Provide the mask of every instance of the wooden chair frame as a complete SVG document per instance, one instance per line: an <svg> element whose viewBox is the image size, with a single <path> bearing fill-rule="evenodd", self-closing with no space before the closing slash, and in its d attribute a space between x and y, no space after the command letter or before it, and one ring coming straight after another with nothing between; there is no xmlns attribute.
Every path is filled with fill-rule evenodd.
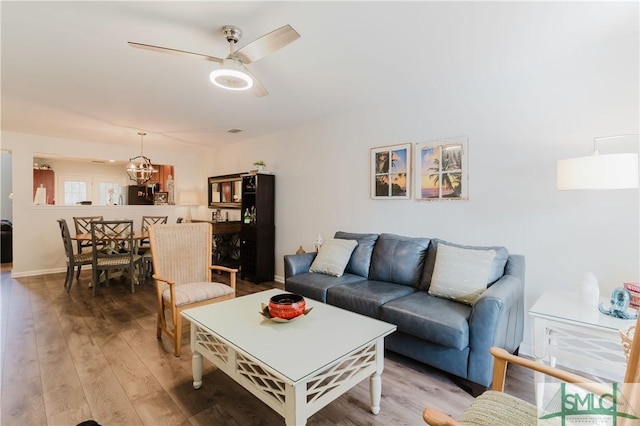
<svg viewBox="0 0 640 426"><path fill-rule="evenodd" d="M492 391L504 392L506 373L508 363L512 363L544 374L564 382L576 385L598 395L606 394L611 392L611 387L605 384L595 383L591 379L528 359L513 355L500 348L494 347L489 350L494 358L494 366ZM637 336L637 331L640 325L640 317L636 323L636 336L631 345L624 381L623 394L630 400L640 400L640 395L637 395L640 378L640 340ZM423 421L432 426L461 426L456 420L434 408L425 408L422 413Z"/></svg>
<svg viewBox="0 0 640 426"><path fill-rule="evenodd" d="M174 353L178 358L181 354L182 330L182 317L180 313L184 310L235 298L237 269L212 264L212 225L208 223L194 223L192 224L168 225L153 225L149 227L150 241L153 266L155 272L153 276L156 283L158 313L157 314L157 338L161 339L163 331L174 340ZM208 249L203 251L202 255L207 257L208 264L205 274L205 282L211 282L212 270L230 273L229 284L233 292L226 295L189 304L178 306L176 302L176 287L184 283L177 283L174 277L162 276L163 270L158 245L162 243L157 239L156 228L164 226L177 226L186 230L186 226L198 226L206 232L207 245ZM168 326L165 310L170 310L173 328ZM162 284L168 285L170 297L167 301L163 296L166 287ZM180 253L183 257L187 253Z"/></svg>
<svg viewBox="0 0 640 426"><path fill-rule="evenodd" d="M76 234L90 234L91 230L91 222L104 220L103 216L85 216L83 217L73 217L74 225ZM77 253L82 253L83 248L87 248L91 249L93 243L89 240L76 240L77 248Z"/></svg>

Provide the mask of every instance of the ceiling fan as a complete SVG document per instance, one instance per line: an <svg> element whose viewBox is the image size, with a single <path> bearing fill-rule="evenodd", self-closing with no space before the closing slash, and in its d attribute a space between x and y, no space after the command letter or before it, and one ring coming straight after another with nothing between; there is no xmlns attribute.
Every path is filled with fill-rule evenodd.
<svg viewBox="0 0 640 426"><path fill-rule="evenodd" d="M221 64L220 68L211 72L210 79L214 85L230 90L252 90L255 95L260 97L268 95L268 91L250 71L246 66L284 47L299 38L301 36L289 25L285 25L273 31L268 33L238 49L234 49L242 34L241 28L231 25L222 26L222 32L230 46L229 55L224 59L204 54L128 41L128 44L132 47L168 53L192 56Z"/></svg>

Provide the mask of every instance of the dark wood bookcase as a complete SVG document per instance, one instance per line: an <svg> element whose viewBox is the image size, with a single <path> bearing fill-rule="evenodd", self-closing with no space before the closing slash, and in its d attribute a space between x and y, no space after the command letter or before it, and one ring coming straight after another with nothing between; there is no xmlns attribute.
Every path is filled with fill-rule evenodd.
<svg viewBox="0 0 640 426"><path fill-rule="evenodd" d="M257 283L268 281L273 281L275 265L275 217L274 213L275 193L275 176L270 174L249 173L242 176L242 218L240 254L241 264L241 278Z"/></svg>

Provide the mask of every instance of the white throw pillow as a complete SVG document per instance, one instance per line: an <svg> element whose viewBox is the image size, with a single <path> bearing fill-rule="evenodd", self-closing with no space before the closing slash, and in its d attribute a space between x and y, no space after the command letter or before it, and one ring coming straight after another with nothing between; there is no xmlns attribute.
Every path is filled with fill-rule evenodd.
<svg viewBox="0 0 640 426"><path fill-rule="evenodd" d="M432 295L455 300L472 306L487 287L488 278L492 268L492 264L496 254L495 250L486 250L468 249L440 244L438 246L432 281L428 293Z"/></svg>
<svg viewBox="0 0 640 426"><path fill-rule="evenodd" d="M332 239L323 243L319 250L317 255L312 264L309 271L313 273L320 273L339 277L343 275L344 270L350 259L352 253L358 243L354 240Z"/></svg>

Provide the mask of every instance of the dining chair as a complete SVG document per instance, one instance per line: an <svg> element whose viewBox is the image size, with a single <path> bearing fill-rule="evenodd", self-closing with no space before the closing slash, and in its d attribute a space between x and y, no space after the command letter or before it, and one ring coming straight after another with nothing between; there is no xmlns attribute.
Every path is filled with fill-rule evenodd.
<svg viewBox="0 0 640 426"><path fill-rule="evenodd" d="M74 272L77 266L77 272L76 279L79 279L82 265L92 265L92 253L84 252L86 253L74 253L74 249L69 230L68 225L65 219L57 219L59 225L65 251L67 268L65 282L65 289L67 293L69 293L72 285Z"/></svg>
<svg viewBox="0 0 640 426"><path fill-rule="evenodd" d="M149 276L152 271L151 250L150 252L149 238L145 238L141 239L138 245L138 254L142 255L143 277ZM149 231L148 230L149 226L157 224L167 224L168 216L146 216L142 216L142 223L141 230L143 234Z"/></svg>
<svg viewBox="0 0 640 426"><path fill-rule="evenodd" d="M528 359L513 355L502 349L493 347L490 351L494 358L494 369L492 389L484 393L474 400L470 407L456 420L433 408L426 408L423 412L423 421L432 426L482 425L502 426L523 425L542 425L547 424L544 419L539 419L542 414L536 406L520 399L504 393L507 364L512 363L532 370L537 371L566 383L570 383L596 395L596 399L612 397L612 386L601 383L596 383L592 380L575 374ZM640 411L640 339L636 334L628 348L629 356L621 392L617 397L619 412L634 412L636 417ZM640 326L640 317L636 322L636 331ZM612 403L609 399L605 404L609 407ZM555 401L562 405L564 401ZM556 422L551 424L560 424Z"/></svg>
<svg viewBox="0 0 640 426"><path fill-rule="evenodd" d="M81 234L90 234L91 230L90 223L97 220L103 220L103 216L86 216L82 217L73 217L76 235ZM92 242L89 240L76 240L77 248L77 253L82 253L83 249L92 247Z"/></svg>
<svg viewBox="0 0 640 426"><path fill-rule="evenodd" d="M203 222L194 223L153 225L149 229L149 234L157 296L157 338L161 339L163 330L174 340L174 356L181 356L182 328L182 318L180 314L182 310L234 298L236 289L236 275L239 270L212 264L212 224ZM229 272L229 285L212 281L212 270ZM167 324L166 309L171 312L172 328Z"/></svg>
<svg viewBox="0 0 640 426"><path fill-rule="evenodd" d="M90 222L91 238L93 245L92 255L93 281L93 296L99 284L99 276L101 271L105 271L107 285L109 277L108 272L115 269L122 270L128 270L131 293L135 293L136 267L138 270L138 276L141 276L141 256L135 253L133 222L132 220L98 220Z"/></svg>

